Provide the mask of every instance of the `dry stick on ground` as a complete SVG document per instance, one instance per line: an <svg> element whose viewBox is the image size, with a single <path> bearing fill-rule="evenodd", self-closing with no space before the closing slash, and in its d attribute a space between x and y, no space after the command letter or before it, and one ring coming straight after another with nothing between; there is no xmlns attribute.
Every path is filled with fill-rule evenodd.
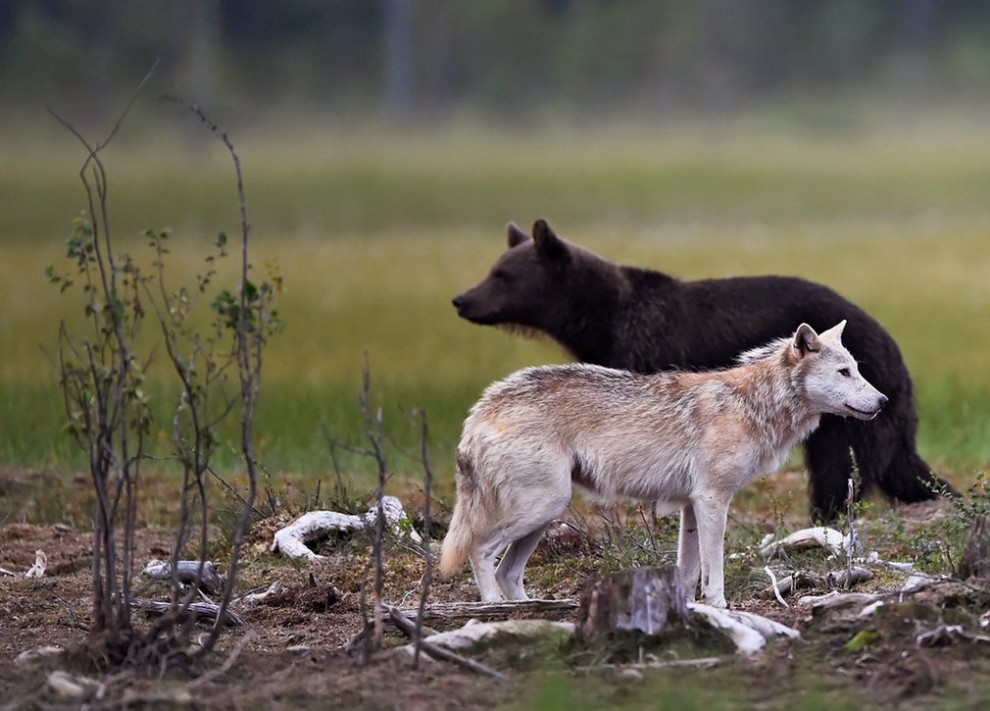
<svg viewBox="0 0 990 711"><path fill-rule="evenodd" d="M400 612L408 616L421 615L424 620L452 620L476 618L484 619L505 618L517 614L528 616L552 613L572 613L580 607L576 599L560 599L550 600L530 599L517 601L436 603L423 606L421 613L418 608L401 608Z"/></svg>
<svg viewBox="0 0 990 711"><path fill-rule="evenodd" d="M507 681L508 677L498 671L478 662L432 644L426 640L418 639L417 625L407 618L399 609L392 606L386 606L387 611L392 622L406 635L417 642L424 652L435 659L450 662L470 671L481 674L503 681Z"/></svg>
<svg viewBox="0 0 990 711"><path fill-rule="evenodd" d="M141 610L153 615L166 615L173 620L178 619L192 621L202 619L207 619L213 621L215 626L241 626L245 624L242 618L231 610L224 610L218 605L207 602L192 602L183 605L177 609L169 602L133 598L130 602L132 608Z"/></svg>
<svg viewBox="0 0 990 711"><path fill-rule="evenodd" d="M848 480L847 507L847 516L849 528L849 535L848 544L846 548L847 559L846 570L845 587L848 589L853 584L853 557L856 546L856 534L854 512L854 480L851 476Z"/></svg>
<svg viewBox="0 0 990 711"><path fill-rule="evenodd" d="M416 617L413 660L412 665L414 669L418 667L419 659L422 643L422 626L424 611L429 593L432 577L432 552L430 546L431 505L432 487L432 473L430 465L428 440L429 432L427 415L425 410L421 410L421 455L425 481L424 484L425 494L423 533L423 545L425 568L422 580L422 592L419 607Z"/></svg>

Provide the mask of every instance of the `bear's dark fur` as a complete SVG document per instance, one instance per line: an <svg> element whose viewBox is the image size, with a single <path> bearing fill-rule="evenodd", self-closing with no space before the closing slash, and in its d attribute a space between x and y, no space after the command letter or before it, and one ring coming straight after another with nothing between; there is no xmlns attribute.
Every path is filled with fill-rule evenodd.
<svg viewBox="0 0 990 711"><path fill-rule="evenodd" d="M659 272L615 264L556 236L544 220L535 222L532 238L510 223L507 249L480 284L452 299L459 316L474 323L540 332L551 337L581 361L646 373L669 368L707 369L728 367L741 352L789 334L803 321L820 331L847 319L842 341L860 362L863 376L891 399L884 413L869 422L827 415L805 444L812 518L831 522L842 509L853 468L852 450L861 478L858 496L877 488L888 497L907 503L935 498L935 487L952 489L935 476L915 450L917 421L911 379L896 342L881 325L868 314L827 287L797 278L770 276L683 281Z"/></svg>

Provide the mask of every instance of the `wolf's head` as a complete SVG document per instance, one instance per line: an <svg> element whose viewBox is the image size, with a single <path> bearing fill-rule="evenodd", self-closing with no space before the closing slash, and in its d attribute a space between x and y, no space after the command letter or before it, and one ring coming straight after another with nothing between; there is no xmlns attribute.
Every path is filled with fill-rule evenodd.
<svg viewBox="0 0 990 711"><path fill-rule="evenodd" d="M882 410L888 399L860 375L857 362L841 342L841 336L847 321L843 321L818 335L808 324L801 324L790 341L786 358L793 364L792 381L804 395L811 406L825 413L848 416L863 420L873 419Z"/></svg>
<svg viewBox="0 0 990 711"><path fill-rule="evenodd" d="M615 265L580 247L557 237L545 220L537 220L530 236L510 222L507 228L508 249L496 261L485 278L474 287L454 297L452 301L460 317L477 324L498 325L543 331L553 336L558 335L563 321L590 317L589 306L609 303L606 291L613 289L615 280L605 277L608 272L617 270Z"/></svg>

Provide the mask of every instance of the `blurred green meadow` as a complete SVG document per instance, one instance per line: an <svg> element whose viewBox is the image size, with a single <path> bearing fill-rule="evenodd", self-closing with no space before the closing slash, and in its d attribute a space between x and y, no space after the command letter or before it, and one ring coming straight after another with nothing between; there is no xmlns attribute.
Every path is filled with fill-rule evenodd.
<svg viewBox="0 0 990 711"><path fill-rule="evenodd" d="M332 470L324 429L340 440L361 443L362 429L357 402L365 357L372 373L372 404L380 405L391 441L390 466L399 475L418 476L416 407L429 413L433 467L449 483L460 422L485 385L521 366L567 359L554 344L530 341L458 320L449 298L478 281L504 247L504 223L545 217L561 234L615 260L656 268L687 278L769 273L800 275L830 285L871 312L896 336L914 376L921 417L920 452L962 485L990 462L990 136L985 130L987 110L859 113L819 105L716 122L687 116L664 123L557 124L550 118L533 125L494 128L468 120L432 127L349 126L315 121L231 130L245 170L256 270L275 266L287 287L277 305L287 328L271 341L267 354L257 436L265 469L323 478ZM35 126L0 126L5 145L0 171L0 465L72 471L83 467L82 455L61 430L63 415L52 360L59 320L82 310L78 292L59 293L43 276L48 263L67 269L64 243L85 201L77 171L85 154L48 118ZM172 281L192 282L218 232L238 233L235 183L227 155L210 137L143 120L139 111L103 155L109 174L112 227L119 250L151 259L141 232L147 228L173 228ZM160 420L153 453L167 455L167 413L174 394L159 368L149 386ZM231 446L218 453L220 468L235 472L239 464ZM347 473L359 478L371 465L345 455ZM226 271L216 286L234 286Z"/></svg>

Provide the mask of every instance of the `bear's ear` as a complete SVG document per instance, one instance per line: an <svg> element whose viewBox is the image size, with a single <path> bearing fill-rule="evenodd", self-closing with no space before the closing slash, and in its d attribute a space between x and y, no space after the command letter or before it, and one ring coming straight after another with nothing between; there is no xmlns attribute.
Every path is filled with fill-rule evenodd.
<svg viewBox="0 0 990 711"><path fill-rule="evenodd" d="M539 219L534 223L533 230L533 237L538 255L543 258L548 259L560 259L568 256L568 250L567 246L551 229L545 220Z"/></svg>
<svg viewBox="0 0 990 711"><path fill-rule="evenodd" d="M513 222L509 222L507 226L507 242L510 249L531 239L530 236L523 231Z"/></svg>
<svg viewBox="0 0 990 711"><path fill-rule="evenodd" d="M802 323L795 333L792 344L792 348L799 357L804 357L810 352L819 352L822 346L819 336L810 325L806 323Z"/></svg>

